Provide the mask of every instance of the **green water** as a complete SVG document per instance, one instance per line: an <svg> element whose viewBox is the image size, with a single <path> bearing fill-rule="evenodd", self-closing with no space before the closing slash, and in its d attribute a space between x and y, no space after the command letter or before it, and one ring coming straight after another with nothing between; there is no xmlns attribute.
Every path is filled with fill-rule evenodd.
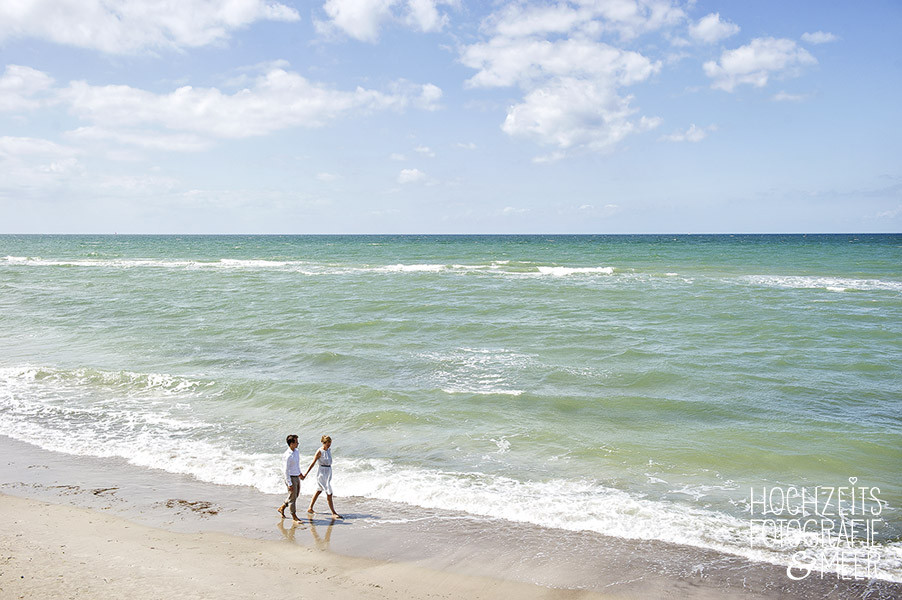
<svg viewBox="0 0 902 600"><path fill-rule="evenodd" d="M323 431L336 438L336 494L374 497L632 537L651 537L728 549L736 545L736 522L747 518L749 486L839 486L856 476L858 485L879 486L887 523L880 536L890 559L897 560L902 500L902 379L902 235L796 236L0 236L0 433L41 445L48 434L70 440L64 451L100 456L127 455L127 440L141 440L139 464L181 472L225 484L250 484L268 492L280 488L273 462L287 431L299 433L312 449ZM539 514L565 502L578 516Z"/></svg>

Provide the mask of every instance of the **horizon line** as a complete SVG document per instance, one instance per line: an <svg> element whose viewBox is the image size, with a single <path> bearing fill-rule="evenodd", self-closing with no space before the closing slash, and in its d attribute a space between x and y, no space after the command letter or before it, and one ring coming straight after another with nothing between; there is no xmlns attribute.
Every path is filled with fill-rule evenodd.
<svg viewBox="0 0 902 600"><path fill-rule="evenodd" d="M428 236L441 237L482 236L486 237L515 236L650 236L693 236L716 235L722 236L771 235L798 235L802 236L831 235L901 235L899 231L806 232L795 231L778 232L631 232L609 233L598 232L593 233L540 232L504 233L408 233L369 232L365 233L281 233L214 232L204 233L197 232L185 233L159 232L148 233L88 232L65 232L61 233L33 232L10 232L0 233L0 236L99 236L105 237L124 236L264 236L272 237L336 236Z"/></svg>

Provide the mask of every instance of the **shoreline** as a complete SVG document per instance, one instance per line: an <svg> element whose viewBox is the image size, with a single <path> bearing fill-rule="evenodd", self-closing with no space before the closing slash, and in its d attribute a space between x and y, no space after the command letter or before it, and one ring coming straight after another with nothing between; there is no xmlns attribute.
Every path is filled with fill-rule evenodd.
<svg viewBox="0 0 902 600"><path fill-rule="evenodd" d="M570 532L446 511L425 510L390 502L336 496L337 509L348 518L333 522L324 513L293 527L274 513L282 496L263 494L251 488L206 484L187 476L133 466L118 458L90 458L47 451L0 435L0 493L3 507L20 501L36 503L27 512L5 511L20 523L22 540L3 532L4 549L17 543L38 543L40 536L53 529L72 529L71 518L85 530L83 543L98 545L100 538L123 541L109 532L146 528L171 543L207 547L206 536L225 536L243 548L242 552L280 556L286 547L303 555L323 551L335 562L335 573L354 572L354 561L370 561L373 569L407 573L412 585L438 577L467 597L478 597L478 589L493 589L489 597L893 598L902 593L902 584L882 580L844 580L830 575L793 583L782 568L734 556L654 541L625 540L588 532ZM123 552L148 552L137 539L109 554L110 565L121 559ZM105 518L112 529L89 529L84 523ZM56 547L51 537L43 537L45 553L51 561ZM92 578L94 572L75 566L72 577ZM227 571L236 565L233 557L218 566ZM302 486L302 506L309 496L309 486ZM49 567L30 567L36 577ZM435 586L419 587L426 598ZM186 582L201 575L185 571ZM56 510L36 510L35 506L56 506Z"/></svg>

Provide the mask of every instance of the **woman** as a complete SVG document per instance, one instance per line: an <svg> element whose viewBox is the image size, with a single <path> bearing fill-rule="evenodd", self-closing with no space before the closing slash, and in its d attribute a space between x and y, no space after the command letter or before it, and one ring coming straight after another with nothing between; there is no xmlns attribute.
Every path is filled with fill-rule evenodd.
<svg viewBox="0 0 902 600"><path fill-rule="evenodd" d="M310 505L307 511L310 514L314 514L314 504L322 492L326 492L328 505L331 511L333 520L344 518L336 512L333 505L333 494L331 486L332 470L332 457L330 448L332 441L331 437L324 434L321 438L322 447L318 449L312 461L305 474L305 477L312 470L313 466L319 463L318 471L316 480L318 488L312 497Z"/></svg>

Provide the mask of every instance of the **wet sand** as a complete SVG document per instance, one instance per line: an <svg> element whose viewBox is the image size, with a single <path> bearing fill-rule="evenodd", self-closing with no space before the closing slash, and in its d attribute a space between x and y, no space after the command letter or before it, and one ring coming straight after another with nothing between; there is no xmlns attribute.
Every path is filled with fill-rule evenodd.
<svg viewBox="0 0 902 600"><path fill-rule="evenodd" d="M457 513L420 509L401 504L336 496L336 507L347 519L333 522L324 511L296 525L278 518L275 509L282 499L250 488L206 484L185 476L132 466L120 459L78 457L48 451L0 436L0 545L0 597L118 598L271 597L284 592L292 597L353 596L367 598L597 598L896 598L902 596L902 585L878 580L843 580L832 574L794 582L788 579L783 568L706 550L656 542L625 540L594 533L564 531ZM306 506L312 486L305 482L299 506Z"/></svg>

